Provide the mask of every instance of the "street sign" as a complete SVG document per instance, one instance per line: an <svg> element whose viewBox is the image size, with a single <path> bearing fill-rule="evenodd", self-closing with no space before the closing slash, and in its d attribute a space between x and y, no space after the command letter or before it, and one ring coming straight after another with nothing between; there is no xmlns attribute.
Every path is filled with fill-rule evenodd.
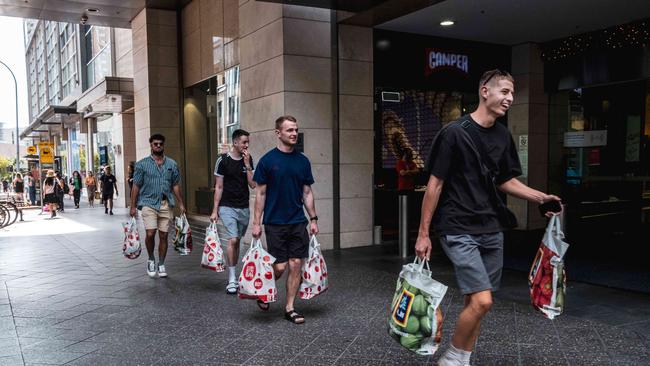
<svg viewBox="0 0 650 366"><path fill-rule="evenodd" d="M43 164L53 164L54 162L54 150L53 143L49 142L40 142L38 143L38 147L40 158L40 163Z"/></svg>
<svg viewBox="0 0 650 366"><path fill-rule="evenodd" d="M35 155L37 152L37 147L35 146L28 146L27 149L27 153L30 155Z"/></svg>

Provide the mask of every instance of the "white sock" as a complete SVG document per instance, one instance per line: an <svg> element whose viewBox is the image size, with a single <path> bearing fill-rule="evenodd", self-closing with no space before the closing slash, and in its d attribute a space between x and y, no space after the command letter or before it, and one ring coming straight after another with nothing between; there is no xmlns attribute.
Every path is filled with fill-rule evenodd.
<svg viewBox="0 0 650 366"><path fill-rule="evenodd" d="M471 355L471 351L467 351L459 349L450 344L448 349L439 361L438 366L460 366L469 365Z"/></svg>
<svg viewBox="0 0 650 366"><path fill-rule="evenodd" d="M228 266L228 272L229 282L236 282L236 266Z"/></svg>

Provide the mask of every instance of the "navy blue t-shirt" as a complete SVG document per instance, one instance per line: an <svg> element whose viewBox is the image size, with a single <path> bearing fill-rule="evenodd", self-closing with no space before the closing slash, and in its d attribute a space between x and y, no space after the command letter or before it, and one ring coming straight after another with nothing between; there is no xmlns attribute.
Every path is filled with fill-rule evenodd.
<svg viewBox="0 0 650 366"><path fill-rule="evenodd" d="M286 153L274 148L264 155L259 161L255 171L253 179L257 184L266 185L266 195L263 224L281 225L301 223L307 221L303 209L303 187L314 183L310 162L305 155L295 150L291 153Z"/></svg>

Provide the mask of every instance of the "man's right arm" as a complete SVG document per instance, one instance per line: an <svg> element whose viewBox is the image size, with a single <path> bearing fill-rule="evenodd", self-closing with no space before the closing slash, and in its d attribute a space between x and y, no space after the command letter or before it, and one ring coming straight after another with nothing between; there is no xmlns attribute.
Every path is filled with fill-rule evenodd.
<svg viewBox="0 0 650 366"><path fill-rule="evenodd" d="M214 203L213 210L210 218L212 222L216 222L219 218L218 213L218 209L223 190L223 177L221 176L215 175L215 182Z"/></svg>
<svg viewBox="0 0 650 366"><path fill-rule="evenodd" d="M444 181L431 174L428 182L421 209L421 217L419 229L415 247L417 257L429 259L431 250L431 243L429 235L431 221L439 200Z"/></svg>
<svg viewBox="0 0 650 366"><path fill-rule="evenodd" d="M265 206L266 184L260 184L258 183L255 189L256 191L253 226L252 230L253 237L257 238L261 238L261 225L262 215Z"/></svg>

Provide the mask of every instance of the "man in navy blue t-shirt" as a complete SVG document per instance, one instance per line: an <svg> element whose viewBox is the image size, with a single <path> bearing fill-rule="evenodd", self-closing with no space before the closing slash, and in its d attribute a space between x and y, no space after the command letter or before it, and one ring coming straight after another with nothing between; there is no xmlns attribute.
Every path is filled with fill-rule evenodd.
<svg viewBox="0 0 650 366"><path fill-rule="evenodd" d="M306 227L309 223L309 232L315 236L318 232L318 226L313 193L310 186L314 183L310 163L307 157L294 149L298 136L297 120L291 116L283 116L276 119L275 132L278 138L278 145L263 156L258 163L253 179L257 185L254 216L252 232L254 238L259 238L261 234L262 213L265 212L263 221L269 253L277 259L274 265L275 279L279 279L288 266L286 290L285 318L295 324L302 324L305 320L304 316L294 310L294 302L301 280L301 271L304 259L308 257L309 238ZM268 310L269 304L258 300L258 306L263 310ZM303 205L309 215L309 220L304 216Z"/></svg>

